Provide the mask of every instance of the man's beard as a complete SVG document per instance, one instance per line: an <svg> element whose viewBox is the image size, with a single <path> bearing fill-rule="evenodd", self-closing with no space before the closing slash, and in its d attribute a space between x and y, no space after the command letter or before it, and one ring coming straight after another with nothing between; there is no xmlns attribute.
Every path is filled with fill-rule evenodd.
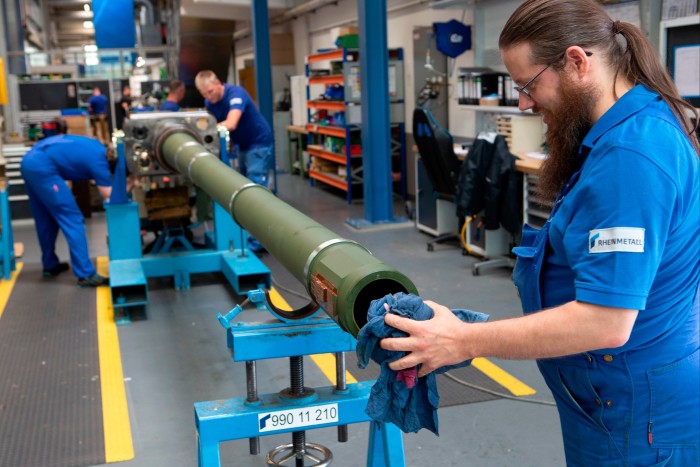
<svg viewBox="0 0 700 467"><path fill-rule="evenodd" d="M537 189L539 195L549 200L554 200L562 188L579 166L578 153L581 142L590 129L592 111L599 94L597 90L591 86L583 86L577 88L562 74L560 98L560 104L549 112L546 136L548 148L548 156L543 163L539 172L539 179Z"/></svg>

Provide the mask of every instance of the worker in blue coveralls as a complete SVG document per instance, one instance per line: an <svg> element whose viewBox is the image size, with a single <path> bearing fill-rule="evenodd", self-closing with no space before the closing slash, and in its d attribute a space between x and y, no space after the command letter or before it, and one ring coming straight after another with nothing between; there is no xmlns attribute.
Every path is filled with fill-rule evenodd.
<svg viewBox="0 0 700 467"><path fill-rule="evenodd" d="M238 146L238 157L239 171L252 181L265 187L269 187L269 173L272 167L274 154L274 141L271 127L262 115L245 89L239 86L228 84L222 84L214 72L210 70L202 70L195 76L195 85L204 98L206 108L216 119L219 124L225 126L230 132L232 143ZM250 235L248 241L248 247L255 252L260 252L265 249Z"/></svg>
<svg viewBox="0 0 700 467"><path fill-rule="evenodd" d="M548 220L540 231L525 225L521 244L512 251L518 257L513 275L526 316L466 325L441 305L427 302L436 312L430 321L412 321L387 313L385 323L406 332L409 337L382 340L383 349L410 352L390 365L395 371L420 365L419 377L443 366L476 357L536 359L558 407L567 464L577 466L700 466L700 364L699 357L700 211L700 149L696 124L689 119L688 112L698 113L682 98L644 33L634 24L612 20L596 0L527 0L516 9L499 37L502 58L519 91L519 108L543 115L550 152L540 171L539 192L555 202Z"/></svg>
<svg viewBox="0 0 700 467"><path fill-rule="evenodd" d="M65 180L94 180L101 197L106 200L111 196L111 179L108 161L108 148L95 139L76 135L58 135L39 140L23 158L21 164L21 173L25 183L34 219L42 254L43 276L54 277L69 269L68 263L60 261L55 252L55 243L60 229L69 247L71 263L79 287L94 287L108 284L108 278L97 274L89 256L83 216Z"/></svg>
<svg viewBox="0 0 700 467"><path fill-rule="evenodd" d="M165 101L160 105L158 110L163 111L173 111L175 112L180 110L179 102L184 98L186 89L183 81L175 79L170 81L168 94Z"/></svg>
<svg viewBox="0 0 700 467"><path fill-rule="evenodd" d="M109 134L109 127L107 119L108 100L106 96L102 94L101 90L98 86L92 89L92 94L88 101L89 110L91 117L96 138L104 144L108 144L110 139Z"/></svg>

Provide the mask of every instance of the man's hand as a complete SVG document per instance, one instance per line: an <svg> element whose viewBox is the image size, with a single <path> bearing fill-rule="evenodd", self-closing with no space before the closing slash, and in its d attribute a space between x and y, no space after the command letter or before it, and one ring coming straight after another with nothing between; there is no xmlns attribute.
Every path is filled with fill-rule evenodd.
<svg viewBox="0 0 700 467"><path fill-rule="evenodd" d="M390 368L396 371L416 366L422 364L417 377L422 377L443 366L459 363L473 357L466 354L464 343L463 331L469 326L475 324L467 324L461 321L447 308L431 301L424 302L434 310L434 316L430 320L424 321L413 320L389 313L385 314L385 323L408 334L405 338L388 338L380 340L380 346L386 350L401 351L408 352L406 356L390 364Z"/></svg>

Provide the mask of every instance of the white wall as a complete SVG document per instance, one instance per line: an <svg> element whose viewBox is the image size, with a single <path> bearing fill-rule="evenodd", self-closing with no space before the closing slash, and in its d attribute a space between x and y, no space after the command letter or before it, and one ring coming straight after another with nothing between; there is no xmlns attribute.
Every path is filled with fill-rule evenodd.
<svg viewBox="0 0 700 467"><path fill-rule="evenodd" d="M406 123L409 123L415 103L415 89L413 73L413 28L419 26L430 26L434 22L443 22L452 19L461 20L464 13L464 24L474 24L474 6L470 4L465 11L463 7L444 9L431 9L426 1L387 0L388 12L388 47L393 48L403 48L404 52L405 83L406 95ZM339 0L338 4L325 7L312 14L306 15L284 25L294 34L296 71L302 76L305 71L305 57L321 49L334 48L335 37L331 37L331 29L343 25L357 25L357 0ZM450 78L448 92L455 97L449 99L450 129L456 136L470 136L473 126L473 116L468 112L458 111L456 101L456 94L452 90L456 82L457 69L461 66L474 66L474 53L472 49L456 59L454 75ZM236 43L236 49L245 53L236 58L237 67L241 67L244 60L252 58L253 52L249 38Z"/></svg>

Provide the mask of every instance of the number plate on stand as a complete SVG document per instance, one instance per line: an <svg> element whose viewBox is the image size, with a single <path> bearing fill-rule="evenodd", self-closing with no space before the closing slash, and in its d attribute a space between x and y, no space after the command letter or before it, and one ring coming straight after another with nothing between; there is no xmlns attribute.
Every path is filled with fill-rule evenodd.
<svg viewBox="0 0 700 467"><path fill-rule="evenodd" d="M338 404L335 403L311 407L263 413L258 414L258 427L260 433L268 432L292 428L300 428L331 423L338 422Z"/></svg>

